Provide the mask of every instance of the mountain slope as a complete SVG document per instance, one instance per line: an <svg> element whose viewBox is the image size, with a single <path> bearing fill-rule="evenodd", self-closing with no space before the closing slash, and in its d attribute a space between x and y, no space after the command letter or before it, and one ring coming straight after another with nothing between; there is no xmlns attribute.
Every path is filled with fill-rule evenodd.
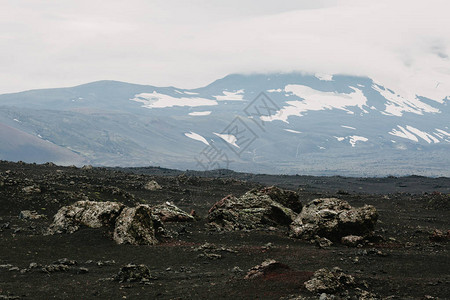
<svg viewBox="0 0 450 300"><path fill-rule="evenodd" d="M65 148L58 146L34 136L0 123L0 139L2 142L0 145L0 160L19 161L43 163L51 161L61 165L79 165L83 163L85 159L73 152Z"/></svg>
<svg viewBox="0 0 450 300"><path fill-rule="evenodd" d="M154 165L182 169L200 169L229 168L240 171L325 175L329 174L358 175L418 174L436 176L449 176L450 124L449 97L442 99L428 99L419 95L412 99L399 94L368 78L344 76L316 76L294 73L288 74L229 75L205 87L191 90L130 84L112 81L101 81L70 88L37 90L13 94L0 95L0 122L35 136L40 136L59 146L72 149L94 164L113 166L133 166Z"/></svg>

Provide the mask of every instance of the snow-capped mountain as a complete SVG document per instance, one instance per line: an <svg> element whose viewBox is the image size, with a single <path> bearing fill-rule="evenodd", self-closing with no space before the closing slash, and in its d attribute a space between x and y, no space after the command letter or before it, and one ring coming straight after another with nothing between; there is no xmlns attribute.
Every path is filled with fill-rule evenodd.
<svg viewBox="0 0 450 300"><path fill-rule="evenodd" d="M450 111L448 106L450 95L443 99L429 99L420 95L414 97L403 95L368 78L337 75L307 75L293 73L287 74L230 75L201 88L188 90L171 87L156 87L109 81L101 81L70 88L39 90L0 95L0 123L72 151L77 156L93 164L111 166L140 166L153 165L181 169L203 169L228 168L239 171L300 174L379 175L415 174L437 176L450 176ZM17 149L0 147L0 159L19 159L12 155ZM29 157L24 156L20 160L29 161ZM67 165L75 162L68 158Z"/></svg>

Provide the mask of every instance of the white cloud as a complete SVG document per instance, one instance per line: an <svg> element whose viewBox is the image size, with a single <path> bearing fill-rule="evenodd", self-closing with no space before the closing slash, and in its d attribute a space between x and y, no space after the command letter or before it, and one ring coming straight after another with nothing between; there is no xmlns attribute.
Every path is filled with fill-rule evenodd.
<svg viewBox="0 0 450 300"><path fill-rule="evenodd" d="M244 72L301 71L311 73L363 75L391 88L403 97L411 99L418 95L439 99L450 95L450 21L450 2L442 0L418 1L360 1L353 0L305 1L266 1L234 0L225 2L200 0L190 1L146 1L142 0L118 1L80 1L21 0L9 1L1 0L0 17L0 93L35 88L73 85L101 79L112 79L163 86L170 85L189 88L201 86L229 73Z"/></svg>

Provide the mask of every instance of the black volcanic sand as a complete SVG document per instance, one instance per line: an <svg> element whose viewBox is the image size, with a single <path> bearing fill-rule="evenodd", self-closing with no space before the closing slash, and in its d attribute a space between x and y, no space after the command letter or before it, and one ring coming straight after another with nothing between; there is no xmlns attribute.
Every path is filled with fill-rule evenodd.
<svg viewBox="0 0 450 300"><path fill-rule="evenodd" d="M239 299L276 299L302 295L313 299L317 297L306 290L303 285L317 269L337 266L355 277L358 282L367 282L369 290L384 298L397 299L423 299L430 296L445 299L450 297L450 266L449 243L431 241L429 237L435 228L445 232L450 229L450 178L405 177L367 178L255 175L224 171L182 174L178 172L157 168L117 170L96 168L85 170L77 168L4 162L0 162L0 266L0 298L37 299L204 299L218 298ZM376 233L384 237L384 241L360 248L351 248L341 245L334 245L327 249L320 249L306 241L289 238L286 228L245 232L219 232L208 230L204 223L208 209L217 201L231 193L238 196L253 188L264 185L274 185L295 190L300 194L303 203L318 197L339 197L354 206L370 204L376 207L380 215ZM73 234L46 236L42 234L59 207L87 198L92 201L119 201L131 206L137 203L159 204L168 200L188 212L194 209L202 219L192 223L167 224L167 228L177 233L172 239L154 246L116 245L104 230L84 228ZM109 279L128 263L146 264L155 278L146 283L121 283ZM250 280L243 279L247 271L268 258L275 259L291 268ZM65 272L44 273L42 267L26 270L30 264L49 265L63 257L78 263ZM206 242L235 251L216 251L222 258L211 260L195 249ZM47 218L36 220L23 220L18 217L21 210L35 210ZM164 189L156 191L144 190L143 184L155 179ZM23 188L29 186L39 187L40 191L24 192ZM151 173L155 175L142 175L136 173Z"/></svg>

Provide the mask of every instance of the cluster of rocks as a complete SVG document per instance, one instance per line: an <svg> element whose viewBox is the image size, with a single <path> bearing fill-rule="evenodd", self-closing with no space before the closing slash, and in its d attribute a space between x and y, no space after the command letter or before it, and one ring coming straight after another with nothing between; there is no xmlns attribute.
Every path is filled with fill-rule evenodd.
<svg viewBox="0 0 450 300"><path fill-rule="evenodd" d="M186 220L186 213L172 204L168 205L167 203L155 209L145 204L141 204L134 207L128 207L121 203L117 202L111 202L79 201L71 205L62 207L55 215L53 222L47 230L47 234L66 233L72 233L78 230L82 226L93 228L107 227L112 233L112 238L119 244L148 245L152 245L158 243L158 238L164 236L164 228L160 216L167 216L166 221L172 220L181 221Z"/></svg>
<svg viewBox="0 0 450 300"><path fill-rule="evenodd" d="M319 198L308 203L303 207L298 195L292 191L288 191L273 187L260 190L252 190L239 197L229 195L213 205L208 214L209 224L221 230L247 230L275 226L289 226L291 237L314 241L321 247L330 246L334 241L350 246L358 246L364 242L365 237L373 233L378 217L375 207L368 205L358 208L354 208L346 201L335 198Z"/></svg>
<svg viewBox="0 0 450 300"><path fill-rule="evenodd" d="M368 205L358 208L353 208L348 202L335 198L322 198L316 199L305 205L301 212L291 225L291 233L293 237L305 239L313 239L317 236L334 241L343 242L349 244L356 244L361 240L360 236L365 236L373 232L376 223L378 218L378 214L374 206Z"/></svg>

